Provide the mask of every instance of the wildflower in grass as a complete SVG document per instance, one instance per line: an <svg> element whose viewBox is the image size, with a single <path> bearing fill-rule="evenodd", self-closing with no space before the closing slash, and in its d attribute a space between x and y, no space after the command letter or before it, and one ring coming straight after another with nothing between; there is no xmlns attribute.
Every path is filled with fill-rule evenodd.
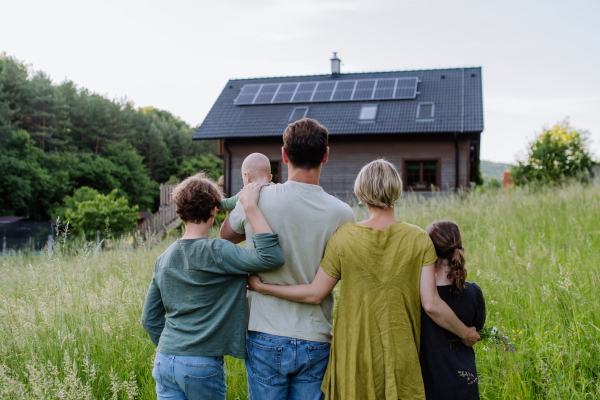
<svg viewBox="0 0 600 400"><path fill-rule="evenodd" d="M497 327L490 327L488 326L478 332L480 336L482 341L486 341L495 346L503 349L508 352L515 353L515 348L513 343L509 340L508 336L504 335Z"/></svg>

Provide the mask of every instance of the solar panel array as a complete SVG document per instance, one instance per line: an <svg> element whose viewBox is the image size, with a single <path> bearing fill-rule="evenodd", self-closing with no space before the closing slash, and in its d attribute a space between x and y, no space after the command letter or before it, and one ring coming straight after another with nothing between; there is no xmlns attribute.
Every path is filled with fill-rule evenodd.
<svg viewBox="0 0 600 400"><path fill-rule="evenodd" d="M234 102L235 105L291 103L322 102L356 101L375 100L415 99L417 92L418 78L414 77L396 78L361 80L349 80L310 82L255 84L246 84Z"/></svg>

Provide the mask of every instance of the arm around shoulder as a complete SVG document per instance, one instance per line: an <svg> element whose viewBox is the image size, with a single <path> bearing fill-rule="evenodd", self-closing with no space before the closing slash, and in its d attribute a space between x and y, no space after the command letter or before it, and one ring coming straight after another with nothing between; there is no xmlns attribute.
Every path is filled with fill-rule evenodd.
<svg viewBox="0 0 600 400"><path fill-rule="evenodd" d="M221 272L228 274L245 274L261 272L272 270L280 267L285 264L285 259L279 241L279 237L277 233L261 233L253 236L254 249L246 249L236 245L228 241L221 241L219 248L221 263Z"/></svg>

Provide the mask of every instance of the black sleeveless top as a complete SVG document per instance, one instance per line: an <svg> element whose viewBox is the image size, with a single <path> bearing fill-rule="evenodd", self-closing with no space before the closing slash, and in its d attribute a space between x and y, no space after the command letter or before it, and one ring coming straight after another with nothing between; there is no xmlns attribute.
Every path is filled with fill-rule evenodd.
<svg viewBox="0 0 600 400"><path fill-rule="evenodd" d="M421 317L421 334L420 361L427 400L466 400L479 399L478 381L474 350L466 346L460 341L459 337L440 327L422 310ZM483 328L486 316L485 311L485 303L482 291L476 283L467 282L461 295L452 294L450 285L437 287L439 295L450 307L461 321L469 327L475 326L478 331Z"/></svg>

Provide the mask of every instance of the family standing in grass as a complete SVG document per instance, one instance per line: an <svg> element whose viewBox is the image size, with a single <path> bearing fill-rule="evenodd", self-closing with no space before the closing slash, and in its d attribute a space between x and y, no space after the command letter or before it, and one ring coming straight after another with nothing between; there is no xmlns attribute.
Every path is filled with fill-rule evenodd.
<svg viewBox="0 0 600 400"><path fill-rule="evenodd" d="M250 400L479 399L478 382L473 349L485 320L485 302L479 286L466 280L464 251L458 226L450 221L436 221L425 230L395 219L394 204L401 196L402 184L397 168L386 160L376 160L363 167L353 187L358 198L368 209L370 218L357 224L351 207L323 191L319 184L320 170L329 157L328 130L313 119L303 119L288 125L283 135L282 159L288 166L288 182L270 186L270 161L262 154L249 155L242 167L244 188L237 199L222 201L217 184L198 173L179 184L172 195L178 214L185 224L185 234L158 258L141 320L157 350L153 371L158 399L226 399L224 355L245 359ZM221 239L208 239L217 208L234 208L221 229ZM334 300L333 289L340 282L338 313L333 326ZM234 245L246 239L246 248Z"/></svg>

